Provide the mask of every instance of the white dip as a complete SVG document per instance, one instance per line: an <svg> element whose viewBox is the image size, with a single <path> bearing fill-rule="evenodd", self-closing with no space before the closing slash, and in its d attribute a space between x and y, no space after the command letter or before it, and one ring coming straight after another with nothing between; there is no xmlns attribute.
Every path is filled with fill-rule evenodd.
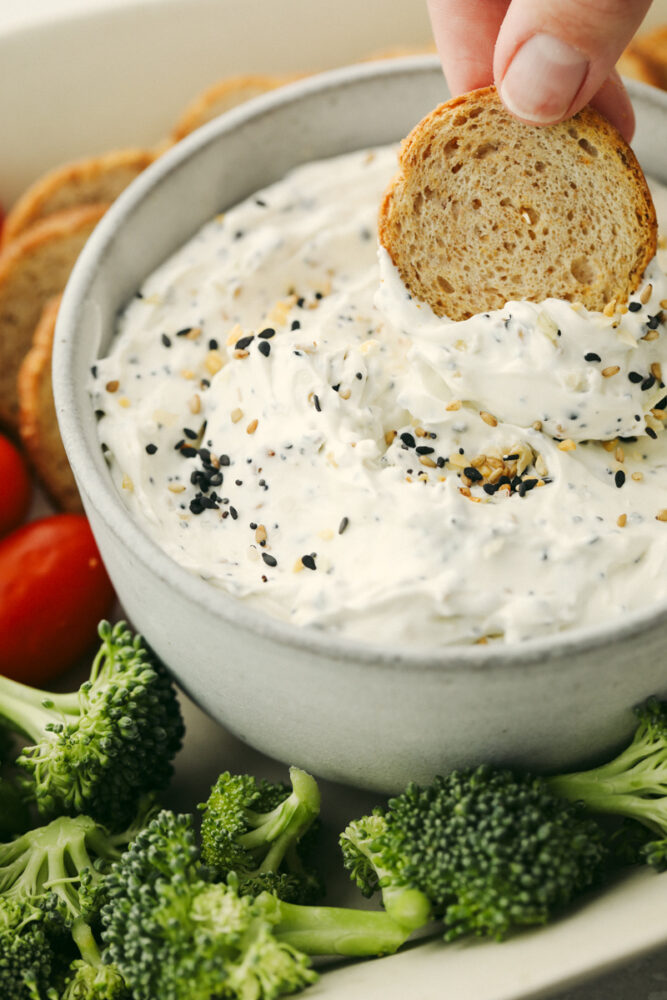
<svg viewBox="0 0 667 1000"><path fill-rule="evenodd" d="M95 367L92 392L113 480L132 515L168 554L195 574L281 619L379 642L430 646L495 638L512 642L605 620L667 598L667 438L661 431L667 398L660 365L667 371L667 334L660 309L667 304L667 279L654 261L626 311L608 316L558 301L508 304L500 311L452 324L410 301L386 254L376 248L376 209L397 161L394 148L307 165L210 223L148 279L121 316L110 354Z"/></svg>

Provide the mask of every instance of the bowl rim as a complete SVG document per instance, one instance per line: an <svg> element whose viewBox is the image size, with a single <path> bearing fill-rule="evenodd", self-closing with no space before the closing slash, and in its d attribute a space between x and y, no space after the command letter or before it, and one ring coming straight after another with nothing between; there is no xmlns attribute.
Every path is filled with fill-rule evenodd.
<svg viewBox="0 0 667 1000"><path fill-rule="evenodd" d="M368 667L418 670L422 672L534 667L559 658L566 670L574 656L619 641L629 641L667 618L667 600L631 612L621 620L569 629L517 643L480 645L453 644L412 648L408 645L374 643L315 628L299 626L277 618L207 582L175 562L142 528L127 510L109 478L97 464L99 456L87 447L83 424L94 416L89 396L89 413L77 405L77 385L71 375L73 359L82 340L76 334L82 307L97 273L117 234L140 203L170 175L219 138L286 105L294 106L315 94L340 93L364 80L401 74L420 75L440 67L437 55L422 55L343 67L305 78L243 104L200 128L163 154L130 184L105 213L75 264L59 309L53 353L53 388L60 431L70 463L84 495L120 545L131 550L140 562L189 602L198 603L210 615L274 643L340 663L363 663ZM667 94L635 81L626 81L630 95L667 113Z"/></svg>

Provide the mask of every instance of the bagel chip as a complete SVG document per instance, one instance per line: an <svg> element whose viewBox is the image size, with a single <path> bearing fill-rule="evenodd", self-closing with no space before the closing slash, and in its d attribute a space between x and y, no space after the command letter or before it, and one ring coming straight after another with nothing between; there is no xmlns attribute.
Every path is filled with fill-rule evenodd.
<svg viewBox="0 0 667 1000"><path fill-rule="evenodd" d="M131 181L155 159L156 154L150 150L131 149L116 151L66 164L51 171L39 179L26 190L7 215L2 233L2 245L6 244L44 217L79 205L111 203Z"/></svg>
<svg viewBox="0 0 667 1000"><path fill-rule="evenodd" d="M18 430L19 403L17 385L18 371L25 356L32 344L33 335L45 304L53 296L63 291L75 262L83 246L107 208L107 204L94 204L72 208L56 213L37 223L4 247L0 255L0 421L13 431Z"/></svg>
<svg viewBox="0 0 667 1000"><path fill-rule="evenodd" d="M43 488L58 508L66 512L81 513L83 509L77 486L62 443L58 426L52 388L51 373L52 350L56 320L61 299L61 295L48 299L34 333L32 344L20 367L18 377L19 415L19 431L21 440L29 460Z"/></svg>
<svg viewBox="0 0 667 1000"><path fill-rule="evenodd" d="M404 140L399 156L399 172L387 189L379 214L379 236L410 293L420 301L427 302L436 314L460 321L477 313L498 309L511 300L542 301L552 296L600 311L613 299L622 304L637 287L657 248L657 223L648 184L630 147L602 115L589 107L562 124L539 127L521 123L507 112L493 86L450 100L427 115Z"/></svg>

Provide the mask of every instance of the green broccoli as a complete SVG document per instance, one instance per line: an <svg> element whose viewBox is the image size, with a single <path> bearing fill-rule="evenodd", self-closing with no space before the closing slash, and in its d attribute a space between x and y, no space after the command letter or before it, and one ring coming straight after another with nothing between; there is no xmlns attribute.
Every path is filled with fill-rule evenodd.
<svg viewBox="0 0 667 1000"><path fill-rule="evenodd" d="M543 779L485 766L437 778L425 788L411 783L401 795L389 801L387 808L349 824L340 840L345 864L364 895L381 888L385 909L402 927L424 923L428 907L445 922L447 941L469 933L502 939L513 927L544 923L552 912L595 881L607 857L601 830L594 821L582 815L582 806L555 797Z"/></svg>
<svg viewBox="0 0 667 1000"><path fill-rule="evenodd" d="M100 622L101 647L93 663L90 678L73 694L49 694L0 676L0 718L34 744L25 748L15 763L23 770L22 786L26 796L35 802L41 815L46 818L62 813L86 813L101 822L123 824L135 811L141 795L167 786L172 773L171 761L182 743L183 725L175 689L161 664L153 657L140 636L132 636L125 623Z"/></svg>
<svg viewBox="0 0 667 1000"><path fill-rule="evenodd" d="M121 833L112 834L88 816L58 817L47 825L30 831L11 842L0 845L0 901L7 907L22 907L24 921L39 921L40 934L46 941L58 935L58 953L75 944L80 956L63 977L65 983L62 1000L126 1000L128 994L120 973L112 967L104 964L91 926L99 920L99 911L106 898L105 874L155 810L148 801L133 824ZM40 969L48 970L47 960L40 951Z"/></svg>
<svg viewBox="0 0 667 1000"><path fill-rule="evenodd" d="M659 837L643 845L641 851L646 861L659 871L667 870L667 703L652 698L634 710L640 722L629 746L611 761L591 770L548 778L548 786L553 793L572 801L582 802L592 812L622 816L641 823Z"/></svg>
<svg viewBox="0 0 667 1000"><path fill-rule="evenodd" d="M293 766L290 770L291 789L284 785L256 779L248 775L221 774L212 788L208 801L198 807L204 812L201 830L203 860L219 879L225 880L231 871L237 875L241 894L257 895L265 889L287 902L312 903L322 896L322 884L316 873L308 868L302 857L302 838L318 818L320 803L319 791L315 778Z"/></svg>
<svg viewBox="0 0 667 1000"><path fill-rule="evenodd" d="M50 986L53 980L56 958L50 937L45 927L46 912L30 904L0 897L0 996L9 1000L40 1000L47 997Z"/></svg>
<svg viewBox="0 0 667 1000"><path fill-rule="evenodd" d="M178 816L164 810L141 832L106 877L108 901L102 910L102 938L105 945L105 958L118 969L136 1000L208 1000L223 997L233 1000L269 1000L297 990L316 980L306 956L317 954L372 955L394 952L409 936L385 913L288 904L267 891L255 896L238 894L238 882L232 872L226 883L209 883L200 860L191 816Z"/></svg>

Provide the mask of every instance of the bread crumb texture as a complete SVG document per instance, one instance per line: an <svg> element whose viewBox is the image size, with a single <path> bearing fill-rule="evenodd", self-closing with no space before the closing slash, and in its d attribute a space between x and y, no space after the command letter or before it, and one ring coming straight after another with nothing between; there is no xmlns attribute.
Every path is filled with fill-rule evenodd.
<svg viewBox="0 0 667 1000"><path fill-rule="evenodd" d="M656 253L657 227L655 211L644 175L630 147L604 117L588 106L572 119L554 126L536 127L520 123L507 112L492 86L451 100L428 114L403 142L399 156L399 172L389 186L380 209L379 236L409 291L418 299L428 303L437 315L461 321L476 313L497 309L512 300L542 301L552 296L600 311L612 298L622 303L637 287L647 265Z"/></svg>

